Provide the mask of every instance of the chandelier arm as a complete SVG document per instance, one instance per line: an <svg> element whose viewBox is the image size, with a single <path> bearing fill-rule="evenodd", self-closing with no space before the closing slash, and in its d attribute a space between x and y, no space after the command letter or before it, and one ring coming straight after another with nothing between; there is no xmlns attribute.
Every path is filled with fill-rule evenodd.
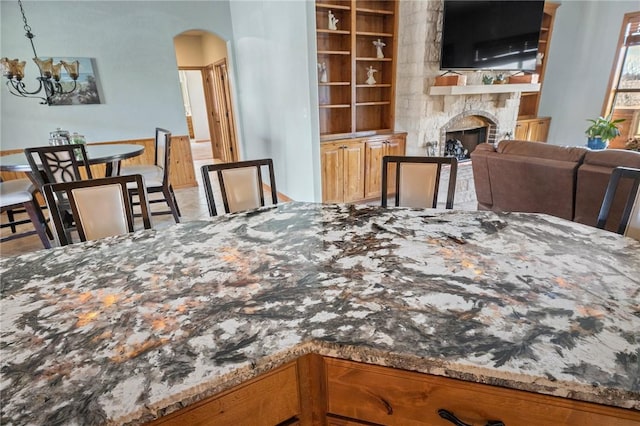
<svg viewBox="0 0 640 426"><path fill-rule="evenodd" d="M32 91L28 91L23 81L17 81L13 79L8 79L6 83L10 90L13 94L18 96L29 97L28 95L34 95L38 93L42 90L43 85L42 80L38 79L39 85L36 90Z"/></svg>
<svg viewBox="0 0 640 426"><path fill-rule="evenodd" d="M24 89L25 85L21 82L16 82L12 80L7 80L6 84L10 93L15 96L27 98L34 98L42 100L41 104L47 103L47 99L41 96L35 96L35 94L39 93L40 89L33 92L29 92Z"/></svg>

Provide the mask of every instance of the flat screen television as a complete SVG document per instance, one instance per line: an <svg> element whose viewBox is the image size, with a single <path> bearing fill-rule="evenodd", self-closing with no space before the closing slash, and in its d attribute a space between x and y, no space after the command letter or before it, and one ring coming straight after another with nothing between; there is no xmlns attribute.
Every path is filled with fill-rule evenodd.
<svg viewBox="0 0 640 426"><path fill-rule="evenodd" d="M536 67L536 57L543 13L544 1L522 0L444 0L444 8L440 67L443 70L517 70L534 71Z"/></svg>

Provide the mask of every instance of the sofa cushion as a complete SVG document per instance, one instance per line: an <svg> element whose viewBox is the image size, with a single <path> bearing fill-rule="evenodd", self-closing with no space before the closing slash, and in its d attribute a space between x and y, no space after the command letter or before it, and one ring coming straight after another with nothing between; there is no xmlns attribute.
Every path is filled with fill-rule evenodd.
<svg viewBox="0 0 640 426"><path fill-rule="evenodd" d="M566 147L537 142L517 140L502 140L497 147L497 152L504 154L519 155L544 159L574 162L581 162L588 151L585 147Z"/></svg>
<svg viewBox="0 0 640 426"><path fill-rule="evenodd" d="M487 157L487 164L493 204L491 210L522 212L544 213L571 220L573 219L573 203L575 184L575 176L579 163L577 162L508 154L500 154Z"/></svg>
<svg viewBox="0 0 640 426"><path fill-rule="evenodd" d="M619 166L640 168L640 152L610 149L612 150L591 151L584 156L584 164L578 169L576 189L574 221L592 226L596 225L599 212L613 168ZM631 183L623 180L620 183L614 199L606 226L607 229L615 232L618 228L625 202L631 189Z"/></svg>

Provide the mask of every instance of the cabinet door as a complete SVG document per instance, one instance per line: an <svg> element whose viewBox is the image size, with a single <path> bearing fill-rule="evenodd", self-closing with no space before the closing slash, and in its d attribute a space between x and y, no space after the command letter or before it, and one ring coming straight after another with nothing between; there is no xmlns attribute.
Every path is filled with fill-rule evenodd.
<svg viewBox="0 0 640 426"><path fill-rule="evenodd" d="M358 141L356 142L346 143L342 145L343 161L343 202L349 202L358 201L364 198L365 185L364 181L365 171L365 148L362 142Z"/></svg>
<svg viewBox="0 0 640 426"><path fill-rule="evenodd" d="M530 140L528 139L529 127L529 122L527 121L518 121L516 124L514 134L514 139L519 140Z"/></svg>
<svg viewBox="0 0 640 426"><path fill-rule="evenodd" d="M386 155L387 149L387 141L383 139L366 140L365 144L366 155L365 153L366 163L365 168L366 172L365 183L365 198L375 198L380 196L381 192L382 168L382 158Z"/></svg>
<svg viewBox="0 0 640 426"><path fill-rule="evenodd" d="M550 123L550 119L540 119L532 121L529 125L529 139L527 140L542 142L547 142L548 134Z"/></svg>
<svg viewBox="0 0 640 426"><path fill-rule="evenodd" d="M321 174L322 184L322 201L328 203L339 203L344 201L344 167L343 144L339 143L321 144L321 164L322 170Z"/></svg>

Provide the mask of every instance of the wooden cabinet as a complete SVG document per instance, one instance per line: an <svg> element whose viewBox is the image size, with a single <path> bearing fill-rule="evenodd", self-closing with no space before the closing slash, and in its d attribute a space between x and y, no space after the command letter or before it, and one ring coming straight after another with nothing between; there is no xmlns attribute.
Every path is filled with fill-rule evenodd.
<svg viewBox="0 0 640 426"><path fill-rule="evenodd" d="M542 142L547 142L551 118L549 117L539 117L541 118L517 120L514 135L514 139Z"/></svg>
<svg viewBox="0 0 640 426"><path fill-rule="evenodd" d="M321 140L327 140L351 137L374 133L388 133L393 130L394 114L395 57L397 49L397 15L398 2L390 0L316 0L316 23L320 128ZM338 21L333 29L329 23L330 16ZM381 46L380 55L374 42ZM373 80L369 79L370 73Z"/></svg>
<svg viewBox="0 0 640 426"><path fill-rule="evenodd" d="M219 394L156 420L152 425L234 425L279 426L304 425L359 426L378 424L393 426L421 426L454 424L440 418L439 410L445 410L467 424L484 425L493 420L509 425L598 426L637 426L640 422L640 411L613 407L464 381L398 369L354 362L312 354L307 354L290 363Z"/></svg>
<svg viewBox="0 0 640 426"><path fill-rule="evenodd" d="M365 199L380 197L381 193L382 167L382 157L389 155L405 155L405 139L401 135L381 138L372 138L365 141L365 168L366 172L365 185ZM388 193L395 193L395 171L390 171L388 177Z"/></svg>
<svg viewBox="0 0 640 426"><path fill-rule="evenodd" d="M297 364L293 362L223 393L194 404L157 420L152 425L170 426L195 425L204 426L208 425L261 426L273 426L284 422L288 425L296 424L296 418L301 415Z"/></svg>
<svg viewBox="0 0 640 426"><path fill-rule="evenodd" d="M345 140L321 144L322 190L323 201L329 203L335 203L350 202L360 200L364 197L365 152L363 143L359 140Z"/></svg>
<svg viewBox="0 0 640 426"><path fill-rule="evenodd" d="M382 424L391 426L432 425L453 424L440 418L439 410L446 410L463 422L476 425L484 425L491 421L501 421L508 425L580 425L637 426L640 421L640 412L603 406L595 404L486 385L384 367L369 365L329 358L325 358L328 424L337 425Z"/></svg>
<svg viewBox="0 0 640 426"><path fill-rule="evenodd" d="M541 88L539 92L523 92L521 96L519 108L518 118L533 118L537 117L541 93L551 40L552 33L556 11L559 5L558 3L545 2L538 47L538 53L543 54L541 63L536 66L536 72L539 76L539 83L541 83Z"/></svg>
<svg viewBox="0 0 640 426"><path fill-rule="evenodd" d="M367 199L374 199L381 196L382 157L386 155L405 155L406 133L397 133L388 135L378 135L365 138L354 138L321 143L322 201L328 203L358 202ZM391 176L389 180L390 189L395 186L395 177Z"/></svg>

